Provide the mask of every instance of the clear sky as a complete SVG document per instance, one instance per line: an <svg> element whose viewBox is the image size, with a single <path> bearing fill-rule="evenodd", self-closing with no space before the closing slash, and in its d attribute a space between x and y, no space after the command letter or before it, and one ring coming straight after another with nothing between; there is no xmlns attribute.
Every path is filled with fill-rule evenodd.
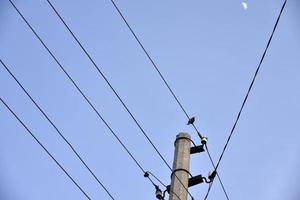
<svg viewBox="0 0 300 200"><path fill-rule="evenodd" d="M209 138L209 147L215 161L219 157L279 13L283 0L248 0L248 9L244 10L239 0L198 1L194 0L182 1L124 1L116 2L190 115L196 116L196 124L202 134ZM232 139L220 165L219 172L230 198L247 200L258 199L280 200L284 199L299 200L300 137L299 133L300 93L300 26L300 3L296 0L289 0L259 74ZM0 57L54 122L116 199L155 199L153 187L88 105L26 25L7 0L0 0ZM168 162L172 165L175 135L182 131L189 132L196 143L201 143L194 130L186 124L187 120L145 55L134 39L109 0L77 1L66 0L62 1L54 0L52 2L81 41ZM158 156L114 95L72 38L46 1L29 0L25 1L15 0L17 6L69 73L145 169L154 173L166 184L170 184L170 171ZM29 200L86 199L82 194L45 153L1 103L0 105L0 199L11 200ZM93 199L110 199L101 188L3 67L0 66L0 97L6 101L32 131ZM198 154L191 157L191 173L206 175L212 167L206 154ZM203 199L208 186L203 184L192 187L190 191L197 200ZM217 180L212 189L209 199L226 199Z"/></svg>

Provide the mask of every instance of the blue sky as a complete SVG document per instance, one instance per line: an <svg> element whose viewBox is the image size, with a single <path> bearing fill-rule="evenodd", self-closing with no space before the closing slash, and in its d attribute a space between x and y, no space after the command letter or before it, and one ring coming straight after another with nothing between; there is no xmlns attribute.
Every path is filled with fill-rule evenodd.
<svg viewBox="0 0 300 200"><path fill-rule="evenodd" d="M190 115L196 116L196 124L202 134L208 137L210 150L215 161L219 157L273 27L283 2L279 0L248 1L248 10L242 10L241 1L194 1L115 1L121 9ZM299 1L289 0L270 47L238 125L218 170L231 199L292 199L299 199L298 184L300 162L298 154L300 150L299 121L300 105L299 76L300 72ZM143 176L141 172L80 95L18 15L7 0L0 2L0 57L78 151L116 199L154 199L154 188ZM109 1L53 1L52 2L73 30L167 160L171 165L173 158L173 144L176 134L182 131L189 132L196 143L200 142L192 128L186 125L187 120L148 60ZM168 185L170 181L170 172L149 144L106 84L74 41L46 2L47 1L13 1L107 121L145 169L151 171ZM0 179L0 199L11 200L20 200L85 199L81 193L34 141L3 105L0 105ZM59 136L4 69L0 66L0 95L93 199L109 199ZM191 156L191 173L206 175L212 168L206 154ZM202 199L208 186L203 184L193 187L190 191L196 199ZM219 184L215 182L209 199L226 199Z"/></svg>

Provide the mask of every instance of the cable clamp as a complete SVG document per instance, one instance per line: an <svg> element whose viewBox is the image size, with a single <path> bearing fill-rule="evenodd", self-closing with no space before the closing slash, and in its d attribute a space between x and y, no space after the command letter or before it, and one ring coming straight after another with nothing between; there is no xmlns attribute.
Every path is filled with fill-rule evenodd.
<svg viewBox="0 0 300 200"><path fill-rule="evenodd" d="M191 173L187 170L182 168L178 168L178 169L173 170L171 174L171 178L172 178L174 174L178 171L183 171L187 173L192 177L193 177Z"/></svg>

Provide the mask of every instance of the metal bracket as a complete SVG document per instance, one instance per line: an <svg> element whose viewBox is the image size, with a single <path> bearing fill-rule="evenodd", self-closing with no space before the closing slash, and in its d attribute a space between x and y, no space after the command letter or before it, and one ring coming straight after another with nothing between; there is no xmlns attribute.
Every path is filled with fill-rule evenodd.
<svg viewBox="0 0 300 200"><path fill-rule="evenodd" d="M190 148L190 154L200 153L205 151L204 146L205 145L198 145L200 146L195 146Z"/></svg>
<svg viewBox="0 0 300 200"><path fill-rule="evenodd" d="M202 175L199 175L189 178L188 183L188 187L191 187L195 185L203 183L204 181L207 182L205 177L202 177ZM166 186L166 190L169 194L170 193L170 189L171 185L167 185L169 186Z"/></svg>
<svg viewBox="0 0 300 200"><path fill-rule="evenodd" d="M188 187L191 187L195 185L200 184L204 182L203 179L202 175L200 175L193 177L189 178L188 185Z"/></svg>

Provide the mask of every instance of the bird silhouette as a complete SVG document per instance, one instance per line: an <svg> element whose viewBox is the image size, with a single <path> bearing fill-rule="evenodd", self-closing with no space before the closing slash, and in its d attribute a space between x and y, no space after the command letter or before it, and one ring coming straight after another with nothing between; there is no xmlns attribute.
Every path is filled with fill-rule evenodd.
<svg viewBox="0 0 300 200"><path fill-rule="evenodd" d="M187 125L193 124L195 121L195 117L191 117L188 121Z"/></svg>

